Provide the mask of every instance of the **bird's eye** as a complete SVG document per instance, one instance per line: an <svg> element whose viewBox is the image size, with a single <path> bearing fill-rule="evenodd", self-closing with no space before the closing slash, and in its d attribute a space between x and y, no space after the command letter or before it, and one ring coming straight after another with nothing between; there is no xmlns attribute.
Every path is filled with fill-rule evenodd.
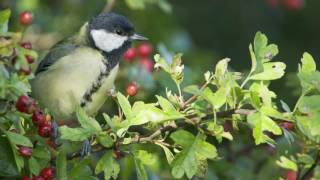
<svg viewBox="0 0 320 180"><path fill-rule="evenodd" d="M121 36L125 34L124 33L121 29L116 29L115 33L116 31L116 35L117 34Z"/></svg>

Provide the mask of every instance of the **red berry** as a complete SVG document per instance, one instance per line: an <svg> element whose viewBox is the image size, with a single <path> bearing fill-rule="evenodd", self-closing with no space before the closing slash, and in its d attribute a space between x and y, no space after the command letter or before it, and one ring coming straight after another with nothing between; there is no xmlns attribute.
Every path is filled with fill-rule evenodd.
<svg viewBox="0 0 320 180"><path fill-rule="evenodd" d="M136 57L136 53L137 54L135 49L133 48L129 48L124 54L124 56L123 56L126 61L131 62Z"/></svg>
<svg viewBox="0 0 320 180"><path fill-rule="evenodd" d="M44 125L39 125L38 130L38 134L42 137L50 137L52 134L52 129L51 124L42 124Z"/></svg>
<svg viewBox="0 0 320 180"><path fill-rule="evenodd" d="M139 45L138 50L138 54L142 57L148 57L150 54L151 56L151 54L153 50L152 46L148 43L143 43Z"/></svg>
<svg viewBox="0 0 320 180"><path fill-rule="evenodd" d="M304 4L304 0L283 0L283 2L287 9L288 8L290 10L297 10L295 11L300 10L303 8Z"/></svg>
<svg viewBox="0 0 320 180"><path fill-rule="evenodd" d="M20 17L20 23L23 25L29 25L31 24L33 20L33 16L31 12L25 11L21 13L19 19Z"/></svg>
<svg viewBox="0 0 320 180"><path fill-rule="evenodd" d="M19 152L21 156L26 157L30 157L32 154L32 148L23 146L19 146L18 151Z"/></svg>
<svg viewBox="0 0 320 180"><path fill-rule="evenodd" d="M26 49L30 49L31 51L32 47L32 44L29 42L23 42L19 45L22 45L20 46Z"/></svg>
<svg viewBox="0 0 320 180"><path fill-rule="evenodd" d="M284 179L287 180L296 180L297 178L297 172L293 171L294 170L290 170L288 171L287 171Z"/></svg>
<svg viewBox="0 0 320 180"><path fill-rule="evenodd" d="M36 108L36 106L33 100L27 96L23 95L19 97L16 103L16 109L20 112L21 112L25 113L30 114L34 112Z"/></svg>
<svg viewBox="0 0 320 180"><path fill-rule="evenodd" d="M45 124L46 120L46 117L41 110L37 109L37 110L33 112L32 119L33 123L37 125L41 125Z"/></svg>
<svg viewBox="0 0 320 180"><path fill-rule="evenodd" d="M294 128L294 124L291 122L282 122L281 121L280 126L290 131L292 131Z"/></svg>
<svg viewBox="0 0 320 180"><path fill-rule="evenodd" d="M268 6L273 8L276 7L280 5L280 0L265 0Z"/></svg>
<svg viewBox="0 0 320 180"><path fill-rule="evenodd" d="M25 56L27 61L28 61L29 64L32 64L34 62L34 58L32 56L28 55ZM31 68L30 67L30 69L31 69Z"/></svg>
<svg viewBox="0 0 320 180"><path fill-rule="evenodd" d="M134 96L138 93L138 89L139 89L137 84L135 83L131 83L127 86L126 91L129 96Z"/></svg>
<svg viewBox="0 0 320 180"><path fill-rule="evenodd" d="M146 70L149 72L152 72L153 70L154 65L152 61L151 60L147 58L144 58L140 60L140 63L144 68Z"/></svg>
<svg viewBox="0 0 320 180"><path fill-rule="evenodd" d="M56 149L58 146L55 142L51 140L47 140L46 143L47 145L54 149Z"/></svg>
<svg viewBox="0 0 320 180"><path fill-rule="evenodd" d="M31 179L34 180L46 180L44 177L40 176L35 176Z"/></svg>
<svg viewBox="0 0 320 180"><path fill-rule="evenodd" d="M27 176L23 176L19 179L22 180L29 180L31 179Z"/></svg>
<svg viewBox="0 0 320 180"><path fill-rule="evenodd" d="M42 169L40 173L40 177L41 176L47 180L49 180L53 179L54 175L54 168L50 167L45 167L47 168Z"/></svg>

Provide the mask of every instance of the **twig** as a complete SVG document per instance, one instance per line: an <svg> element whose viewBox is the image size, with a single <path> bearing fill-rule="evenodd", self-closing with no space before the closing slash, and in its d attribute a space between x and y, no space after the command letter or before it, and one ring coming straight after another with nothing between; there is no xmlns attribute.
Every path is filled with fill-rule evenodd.
<svg viewBox="0 0 320 180"><path fill-rule="evenodd" d="M301 180L304 180L308 178L308 177L313 171L319 162L320 160L320 154L318 150L315 161L312 165L304 174L301 178Z"/></svg>
<svg viewBox="0 0 320 180"><path fill-rule="evenodd" d="M182 108L183 108L187 107L185 106L192 102L198 98L199 94L196 94L192 96L182 104ZM207 87L208 85L207 81L206 83L204 83L201 87L199 91L201 91Z"/></svg>
<svg viewBox="0 0 320 180"><path fill-rule="evenodd" d="M104 8L101 13L108 12L110 12L113 8L116 2L116 0L108 0Z"/></svg>

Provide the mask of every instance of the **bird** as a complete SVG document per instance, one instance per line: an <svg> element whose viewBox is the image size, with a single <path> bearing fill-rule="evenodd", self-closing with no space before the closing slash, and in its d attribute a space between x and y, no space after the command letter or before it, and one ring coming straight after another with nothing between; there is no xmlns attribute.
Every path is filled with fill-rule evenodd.
<svg viewBox="0 0 320 180"><path fill-rule="evenodd" d="M78 32L72 36L68 37L54 45L40 62L35 72L35 76L31 81L31 96L38 101L40 107L46 108L57 122L62 121L74 121L76 109L80 106L90 116L95 116L107 99L107 92L112 90L113 86L119 67L119 62L124 52L130 48L133 41L140 40L147 40L147 38L135 32L134 24L124 16L110 12L108 13L102 13L92 18L82 26Z"/></svg>

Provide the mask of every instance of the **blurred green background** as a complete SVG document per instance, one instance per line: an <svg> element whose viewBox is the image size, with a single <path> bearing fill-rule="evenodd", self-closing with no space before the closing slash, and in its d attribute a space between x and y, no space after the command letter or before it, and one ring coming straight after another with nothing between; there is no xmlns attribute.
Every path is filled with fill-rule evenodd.
<svg viewBox="0 0 320 180"><path fill-rule="evenodd" d="M185 85L190 83L201 84L203 80L203 73L214 68L215 63L221 58L228 57L232 59L231 66L235 71L247 72L250 67L250 59L248 51L249 44L253 39L255 33L260 30L267 35L272 43L277 43L281 52L275 59L285 62L287 66L287 75L270 86L278 95L278 96L292 107L299 94L298 82L294 74L297 70L298 64L304 51L310 52L317 60L320 54L320 25L319 16L320 0L298 0L299 6L292 7L289 0L204 0L200 1L186 0L174 0L170 1L158 0L129 0L123 1L119 0L114 3L113 11L125 15L135 24L137 31L148 37L154 48L154 53L162 53L166 58L178 51L184 53L183 59L186 66ZM100 12L106 4L106 0L0 0L0 9L10 8L13 12L9 27L11 31L25 31L24 40L32 42L34 48L42 55L55 43L63 38L72 34L78 30L84 22ZM212 163L207 179L252 179L256 178L263 179L276 179L275 173L282 173L275 164L276 154L285 152L281 148L285 143L282 139L278 140L277 150L269 146L260 146L253 151L252 137L248 137L248 130L240 129L233 143L225 142L218 148L222 159ZM142 91L137 98L152 101L155 93L163 94L165 87L174 88L173 83L167 81L168 77L158 72L149 73L136 63L121 62L123 63L117 84L117 89L124 91L125 85L131 81L136 81L140 84ZM34 23L26 29L19 25L18 19L19 13L26 10L32 11L34 15ZM150 176L154 179L171 179L168 175L168 169L158 169L156 173L162 176ZM113 109L106 106L106 111L113 112Z"/></svg>

